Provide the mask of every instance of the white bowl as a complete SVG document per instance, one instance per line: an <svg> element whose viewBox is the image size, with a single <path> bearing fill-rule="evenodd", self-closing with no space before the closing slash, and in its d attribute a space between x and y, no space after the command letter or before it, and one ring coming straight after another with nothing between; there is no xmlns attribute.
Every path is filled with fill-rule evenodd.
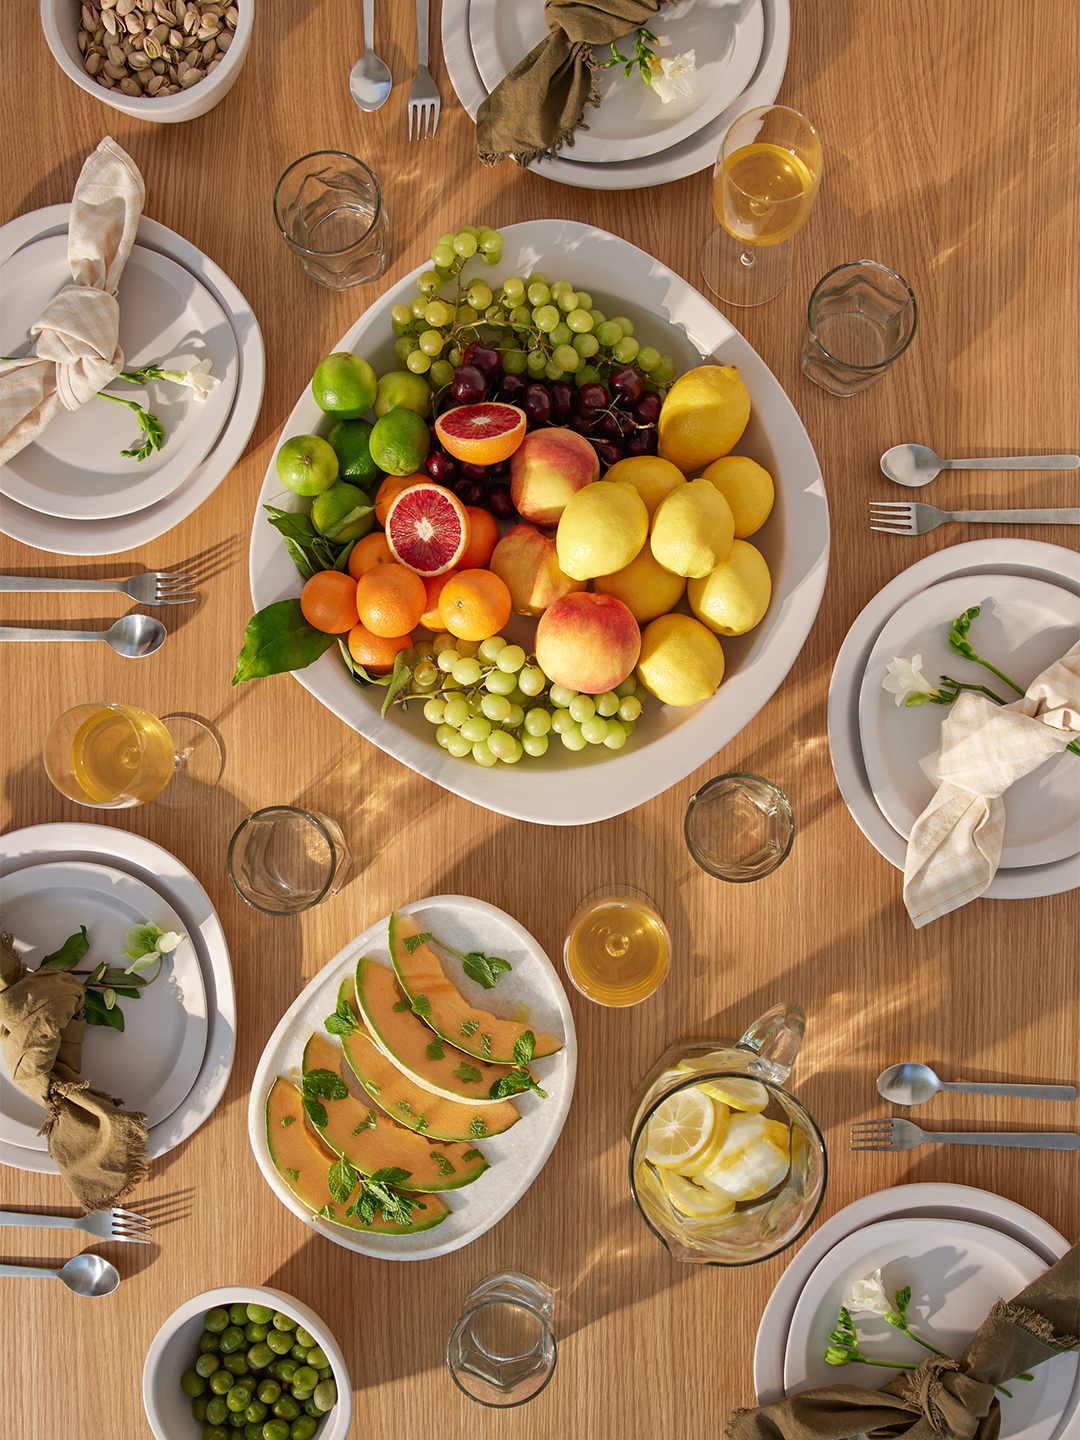
<svg viewBox="0 0 1080 1440"><path fill-rule="evenodd" d="M105 89L86 73L77 41L80 25L80 6L76 0L41 0L41 19L46 41L59 66L78 86L94 97L130 116L158 123L175 123L191 120L208 112L222 100L236 80L250 44L253 25L255 0L237 0L239 19L233 40L221 63L212 75L185 91L162 97L130 97L117 90Z"/></svg>
<svg viewBox="0 0 1080 1440"><path fill-rule="evenodd" d="M181 1376L195 1365L205 1312L213 1308L238 1303L261 1304L291 1315L316 1339L333 1369L339 1397L335 1406L319 1423L314 1440L346 1440L352 1417L351 1383L343 1355L334 1337L317 1314L289 1294L267 1287L232 1285L203 1292L187 1301L171 1314L154 1337L145 1359L142 1390L145 1411L156 1440L201 1440L203 1427L191 1415L191 1401L180 1388Z"/></svg>

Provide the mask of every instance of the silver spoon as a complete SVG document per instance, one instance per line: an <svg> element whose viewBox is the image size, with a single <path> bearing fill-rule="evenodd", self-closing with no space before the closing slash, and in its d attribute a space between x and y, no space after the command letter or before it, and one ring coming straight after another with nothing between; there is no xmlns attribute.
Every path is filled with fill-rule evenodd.
<svg viewBox="0 0 1080 1440"><path fill-rule="evenodd" d="M0 1265L0 1277L58 1278L75 1294L86 1297L98 1297L112 1293L120 1284L120 1275L112 1264L95 1253L85 1253L73 1257L59 1270L33 1266Z"/></svg>
<svg viewBox="0 0 1080 1440"><path fill-rule="evenodd" d="M930 483L942 469L1034 470L1068 470L1080 468L1080 455L1062 455L1015 457L992 457L976 459L943 460L927 447L915 444L905 444L891 447L881 458L880 466L885 475L896 483L910 487L919 487Z"/></svg>
<svg viewBox="0 0 1080 1440"><path fill-rule="evenodd" d="M364 0L363 24L364 28L364 53L355 63L350 73L349 86L353 100L362 110L370 112L379 109L389 97L392 87L392 75L386 63L376 55L373 47L374 25L374 0Z"/></svg>
<svg viewBox="0 0 1080 1440"><path fill-rule="evenodd" d="M126 658L139 658L153 653L163 644L167 636L166 628L159 620L142 614L127 614L105 631L52 630L14 627L0 627L0 641L105 641L117 653Z"/></svg>
<svg viewBox="0 0 1080 1440"><path fill-rule="evenodd" d="M926 1065L910 1062L889 1067L877 1078L877 1090L882 1097L898 1105L912 1106L924 1103L939 1091L1063 1101L1074 1101L1077 1097L1076 1087L1026 1084L943 1083L934 1071Z"/></svg>

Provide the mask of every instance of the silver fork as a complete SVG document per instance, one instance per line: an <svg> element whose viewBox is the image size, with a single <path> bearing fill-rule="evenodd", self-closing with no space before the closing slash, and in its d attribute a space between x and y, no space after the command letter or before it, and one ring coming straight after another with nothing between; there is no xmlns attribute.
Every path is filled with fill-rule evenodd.
<svg viewBox="0 0 1080 1440"><path fill-rule="evenodd" d="M433 138L436 132L441 106L441 97L428 68L429 50L429 0L416 0L418 61L418 70L408 96L409 139ZM414 136L414 120L416 124L416 132Z"/></svg>
<svg viewBox="0 0 1080 1440"><path fill-rule="evenodd" d="M104 1240L134 1243L150 1243L151 1221L133 1212L115 1208L79 1217L69 1217L6 1211L0 1211L0 1226L18 1226L36 1228L78 1229Z"/></svg>
<svg viewBox="0 0 1080 1440"><path fill-rule="evenodd" d="M944 511L921 502L870 502L871 516L871 529L896 534L924 534L947 522L965 522L1019 524L1080 525L1080 509L1072 508L1053 509Z"/></svg>
<svg viewBox="0 0 1080 1440"><path fill-rule="evenodd" d="M942 1133L926 1131L909 1120L898 1118L852 1122L850 1150L908 1150L926 1143L953 1143L957 1144L1074 1151L1080 1148L1080 1135L1069 1133L946 1132Z"/></svg>
<svg viewBox="0 0 1080 1440"><path fill-rule="evenodd" d="M125 580L84 580L47 577L1 575L0 580L0 592L82 592L124 592L139 604L152 605L190 603L198 599L197 594L192 588L197 578L195 573L148 572Z"/></svg>

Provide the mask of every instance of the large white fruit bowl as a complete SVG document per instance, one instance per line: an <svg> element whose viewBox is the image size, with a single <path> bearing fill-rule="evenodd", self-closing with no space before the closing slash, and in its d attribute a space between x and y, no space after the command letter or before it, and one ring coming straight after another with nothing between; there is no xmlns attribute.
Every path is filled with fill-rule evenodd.
<svg viewBox="0 0 1080 1440"><path fill-rule="evenodd" d="M829 550L828 505L815 452L789 398L754 349L698 292L656 260L619 237L573 221L547 220L505 227L503 261L492 269L479 265L489 283L539 270L589 292L606 315L625 314L634 321L636 339L671 355L681 372L704 363L736 364L752 398L752 418L736 451L756 458L775 478L778 499L770 519L752 541L764 554L773 578L772 602L763 621L745 637L723 642L728 673L715 696L693 707L672 707L649 701L634 734L620 752L590 746L575 755L555 740L544 757L484 769L469 758L456 760L440 748L418 705L379 717L385 690L357 688L335 647L295 677L308 691L365 738L437 784L490 810L535 823L580 826L623 813L671 787L714 756L761 710L790 670L815 619L825 583ZM255 513L250 552L250 584L256 609L300 593L303 583L280 535L269 523L262 504L298 509L306 503L284 491L271 458ZM333 348L362 354L380 374L397 367L390 316L392 306L416 296L415 282L424 265L374 303ZM326 433L333 422L316 405L309 385L284 426L279 443L296 434ZM518 638L528 647L532 622L522 620Z"/></svg>

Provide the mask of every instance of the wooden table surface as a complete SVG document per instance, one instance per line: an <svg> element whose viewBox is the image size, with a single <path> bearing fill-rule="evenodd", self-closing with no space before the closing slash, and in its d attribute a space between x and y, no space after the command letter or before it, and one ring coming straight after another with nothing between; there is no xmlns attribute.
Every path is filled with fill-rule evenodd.
<svg viewBox="0 0 1080 1440"><path fill-rule="evenodd" d="M0 1281L3 1307L22 1356L5 1409L16 1433L46 1440L74 1434L145 1435L139 1383L143 1356L159 1325L184 1298L222 1283L269 1283L319 1311L344 1347L354 1388L353 1434L645 1437L719 1433L731 1408L753 1403L752 1352L759 1316L791 1253L743 1271L677 1265L637 1219L625 1183L624 1107L635 1082L667 1043L688 1032L732 1036L780 997L800 1001L811 1020L793 1080L827 1137L831 1175L820 1220L876 1189L921 1180L980 1186L1024 1204L1075 1237L1077 1156L930 1146L907 1154L848 1154L848 1123L887 1112L872 1083L885 1064L918 1057L955 1079L1077 1080L1076 896L978 902L916 933L903 911L900 876L862 837L836 788L826 741L826 697L833 660L854 617L886 583L915 560L967 539L1016 535L1076 548L1076 531L1012 527L945 528L919 539L868 534L867 500L895 495L876 468L885 447L914 438L948 456L1063 452L1079 448L1077 9L1048 0L794 0L789 65L778 98L819 122L827 151L820 199L795 244L792 282L770 305L728 314L789 392L820 458L834 524L831 568L818 618L791 672L757 718L708 763L659 797L601 825L547 828L488 813L424 780L350 731L288 676L229 685L251 603L245 562L256 497L283 424L314 368L368 303L425 259L437 234L467 221L501 225L548 216L584 221L623 235L700 288L696 254L713 227L707 171L662 188L610 193L571 188L508 165L485 170L443 64L435 12L431 67L444 102L436 139L409 144L405 100L416 57L411 4L378 5L376 44L396 75L391 101L375 115L354 108L345 81L360 46L360 7L352 0L262 0L251 50L235 88L212 113L182 126L131 121L70 84L47 52L34 0L4 5L3 220L68 199L85 156L109 132L134 156L147 182L146 212L203 249L240 286L262 325L268 369L262 412L240 464L195 514L153 543L120 556L72 559L3 540L4 572L123 577L147 568L200 570L200 604L167 612L169 643L136 666L99 647L4 647L3 829L95 819L163 844L196 873L218 910L231 951L239 1018L232 1078L212 1119L157 1163L132 1203L156 1221L148 1249L30 1230L4 1230L3 1258L54 1264L86 1247L109 1254L124 1282L97 1307L54 1285ZM667 918L675 946L670 976L652 1001L620 1014L570 993L581 1053L573 1109L550 1162L513 1212L471 1246L428 1263L394 1264L356 1256L315 1235L277 1201L257 1170L245 1133L249 1086L265 1042L296 993L346 942L400 902L444 892L476 896L511 912L555 958L577 898L605 882L644 883ZM226 768L218 791L194 813L151 807L93 817L51 789L39 756L50 720L76 701L100 697L210 717L225 738ZM290 160L325 146L361 154L383 180L392 227L391 264L377 285L336 295L306 279L275 233L270 195ZM560 1358L555 1380L542 1398L506 1419L459 1396L443 1365L445 1340L464 1294L484 1274L507 1266L522 1269L554 1287ZM862 255L890 264L911 281L922 312L915 344L883 383L849 402L826 395L798 371L807 295L827 268ZM352 877L337 897L294 922L262 917L241 903L225 876L225 845L241 816L273 801L313 806L340 819L356 855ZM768 774L790 796L799 827L791 859L768 882L728 888L697 870L682 844L683 809L697 784L727 769ZM1077 504L1076 475L942 477L925 497L944 505ZM1077 1128L1080 1107L942 1096L917 1117L957 1128ZM117 596L5 596L3 624L105 626L128 608ZM0 1195L6 1208L76 1212L59 1179L3 1168Z"/></svg>

